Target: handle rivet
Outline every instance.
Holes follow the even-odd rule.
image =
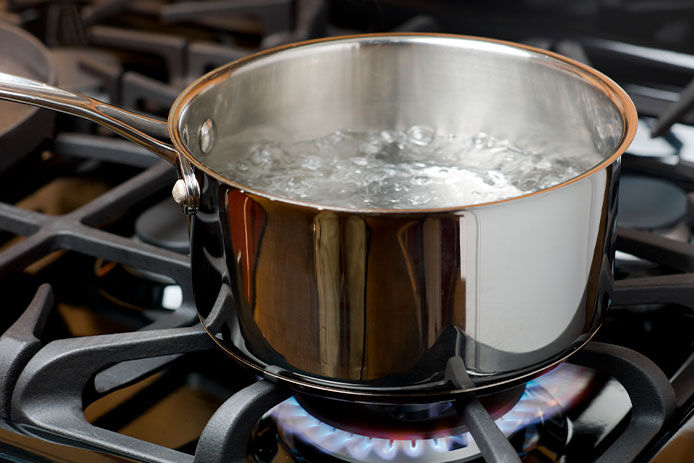
[[[216,129],[214,121],[208,117],[202,124],[199,131],[199,135],[200,147],[201,151],[205,154],[209,153],[213,148],[215,144],[216,140]]]
[[[185,183],[183,179],[178,179],[175,183],[172,189],[172,196],[175,202],[180,205],[184,205],[186,201],[186,187]]]

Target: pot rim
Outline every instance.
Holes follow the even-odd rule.
[[[634,139],[637,129],[638,115],[633,102],[624,90],[606,75],[582,63],[554,52],[526,45],[503,40],[466,35],[438,33],[372,33],[323,38],[293,43],[272,48],[252,54],[217,68],[198,78],[182,91],[171,106],[168,119],[168,129],[174,148],[200,171],[224,184],[229,185],[250,194],[287,204],[319,210],[372,215],[376,214],[399,215],[448,213],[510,202],[561,189],[599,172],[617,161]],[[574,73],[594,87],[600,89],[618,109],[622,118],[623,128],[622,135],[612,154],[590,169],[575,177],[553,186],[521,195],[483,203],[423,209],[398,209],[358,208],[325,205],[317,203],[302,201],[271,194],[237,182],[220,174],[206,166],[186,149],[178,129],[178,123],[184,111],[196,95],[226,78],[236,70],[261,58],[291,49],[323,43],[369,39],[403,38],[440,38],[457,39],[486,42],[523,50],[559,61],[567,65],[567,70]]]

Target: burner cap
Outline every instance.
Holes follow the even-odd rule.
[[[189,250],[189,240],[187,220],[171,197],[148,209],[139,216],[135,223],[135,234],[137,238],[146,243],[161,247],[176,252],[183,254],[188,254]]]
[[[686,193],[681,189],[664,180],[650,178],[638,176],[623,175],[620,181],[618,213],[618,224],[622,226],[644,230],[656,230],[665,229],[673,226],[684,217],[686,210]]]

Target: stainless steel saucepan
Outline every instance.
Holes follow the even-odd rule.
[[[286,382],[305,392],[375,402],[445,400],[465,393],[499,390],[528,379],[565,359],[594,335],[609,304],[613,288],[613,250],[619,158],[634,137],[637,119],[635,108],[623,90],[601,73],[561,56],[522,45],[478,38],[443,35],[394,34],[334,38],[285,46],[255,54],[212,71],[186,88],[173,105],[167,125],[80,95],[7,74],[0,75],[0,98],[51,108],[90,119],[146,147],[177,167],[180,175],[172,193],[190,217],[192,267],[197,308],[204,327],[226,353],[270,379]],[[338,130],[404,129],[425,124],[442,133],[470,136],[482,132],[512,141],[540,143],[544,152],[565,153],[584,163],[584,173],[552,188],[490,203],[423,210],[356,209],[329,207],[271,195],[218,173],[251,141],[268,138],[288,143],[316,138]]]

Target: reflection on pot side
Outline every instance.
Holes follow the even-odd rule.
[[[221,205],[210,200],[193,220],[193,262],[197,287],[218,288],[195,296],[205,326],[230,353],[261,368],[272,366],[279,375],[307,374],[341,381],[349,386],[392,387],[415,384],[433,390],[445,388],[448,359],[462,357],[472,387],[492,383],[523,370],[541,369],[550,360],[586,341],[595,330],[612,291],[612,241],[605,238],[614,225],[615,171],[616,165],[557,191],[507,203],[449,214],[386,216],[324,211],[274,202],[208,180],[206,198],[220,198]]]

